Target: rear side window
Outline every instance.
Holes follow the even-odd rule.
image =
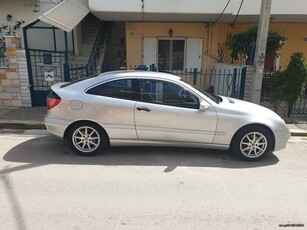
[[[96,86],[92,88],[87,91],[87,94],[110,97],[115,98],[130,100],[138,100],[138,84],[137,80],[133,79],[122,79],[120,80],[116,80],[104,83],[100,85]]]

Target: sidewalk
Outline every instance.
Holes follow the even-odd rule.
[[[47,107],[33,107],[31,108],[0,108],[0,129],[46,129],[43,119],[47,112]],[[291,124],[287,124],[292,136],[307,136],[307,116],[297,116],[293,117],[293,121]]]
[[[29,108],[0,108],[0,129],[46,129],[43,119],[47,112],[47,108],[45,107],[33,107]]]

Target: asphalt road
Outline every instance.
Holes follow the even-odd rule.
[[[145,147],[113,148],[106,153],[95,157],[80,157],[74,154],[62,140],[46,135],[44,131],[28,131],[0,132],[0,230],[21,229],[74,229],[193,229],[282,229],[286,227],[300,229],[307,228],[307,138],[292,137],[286,149],[272,154],[260,162],[243,162],[224,151],[184,148],[149,148]]]

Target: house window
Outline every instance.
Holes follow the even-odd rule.
[[[168,39],[170,38],[143,38],[142,55],[142,64],[149,65],[155,64],[160,70],[183,70],[187,69],[188,71],[193,70],[193,68],[201,69],[202,57],[202,46],[203,40],[200,38],[188,38],[184,39],[176,38]]]
[[[183,70],[184,68],[185,47],[185,40],[171,40],[159,39],[158,42],[158,68],[164,70]]]

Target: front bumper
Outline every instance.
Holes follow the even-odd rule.
[[[289,129],[285,127],[285,128],[275,130],[275,134],[276,140],[275,147],[274,151],[278,151],[285,148],[289,139],[291,135],[291,133]]]

